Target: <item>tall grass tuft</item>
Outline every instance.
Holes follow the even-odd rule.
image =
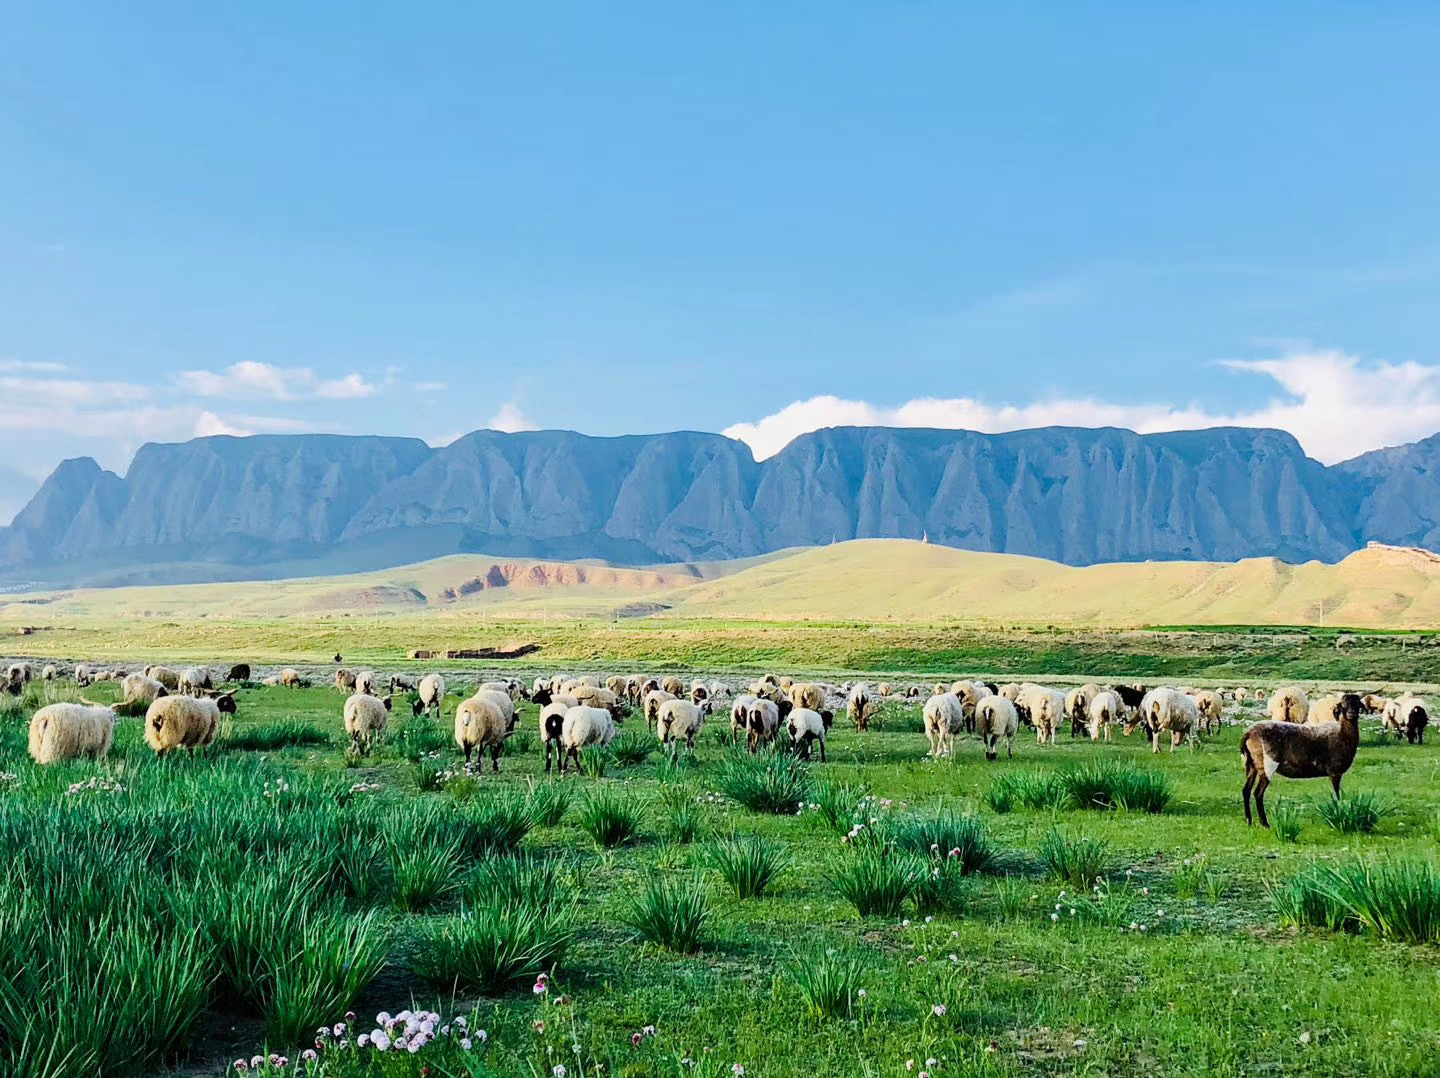
[[[811,796],[813,809],[825,823],[834,830],[842,832],[849,830],[852,825],[862,819],[869,790],[863,785],[842,783],[831,779],[820,779],[813,783]]]
[[[797,956],[785,967],[787,981],[795,985],[810,1017],[817,1021],[850,1018],[859,1000],[867,963],[857,955],[840,953],[833,950],[817,950],[807,955]]]
[[[507,856],[494,857],[479,863],[467,883],[467,891],[473,904],[480,907],[491,900],[514,906],[529,905],[546,911],[566,906],[575,892],[579,873],[576,861],[565,857],[548,858],[528,853],[520,853]]]
[[[841,858],[830,869],[828,877],[839,896],[854,906],[861,917],[883,916],[892,917],[898,916],[907,900],[914,894],[921,874],[925,871],[924,863],[912,855],[901,855],[882,845],[860,846],[851,856]]]
[[[451,895],[458,886],[459,864],[459,842],[455,841],[447,845],[413,845],[391,844],[391,863],[393,879],[393,901],[396,908],[404,912],[418,912],[428,909]]]
[[[759,898],[788,864],[788,858],[780,847],[757,836],[742,838],[733,835],[714,841],[705,851],[705,858],[721,875],[738,899]]]
[[[623,920],[644,940],[678,953],[692,953],[700,948],[703,930],[709,915],[709,904],[702,881],[698,878],[688,883],[670,880],[663,876],[652,876],[641,894],[633,900]]]
[[[620,793],[612,786],[606,785],[596,790],[583,801],[578,811],[578,821],[583,830],[601,847],[612,848],[630,843],[638,836],[641,820],[641,809],[632,799]]]
[[[1372,834],[1390,812],[1390,806],[1370,794],[1357,794],[1342,798],[1326,797],[1316,804],[1316,812],[1328,825],[1340,833],[1351,834]]]
[[[794,816],[809,800],[811,778],[809,769],[793,755],[771,748],[755,754],[733,751],[725,756],[713,776],[718,791],[753,812]]]
[[[1042,838],[1038,853],[1053,876],[1081,890],[1089,890],[1097,880],[1111,871],[1114,863],[1108,843],[1101,839],[1085,835],[1068,836],[1059,830],[1051,830]]]
[[[568,910],[544,907],[526,902],[514,903],[498,897],[462,910],[458,914],[425,922],[417,930],[419,946],[415,959],[417,971],[430,982],[453,991],[496,992],[511,988],[557,966],[574,937]]]
[[[596,745],[589,745],[582,749],[579,755],[578,765],[581,772],[591,779],[599,779],[605,776],[610,765],[616,759],[607,747]]]
[[[273,752],[289,747],[309,747],[329,744],[331,739],[328,733],[309,722],[291,719],[233,729],[224,739],[223,744],[225,748],[241,751]]]
[[[1313,866],[1306,878],[1310,886],[1359,926],[1381,937],[1414,943],[1440,942],[1440,872],[1432,861],[1415,858],[1368,861],[1357,859],[1347,862]]]
[[[955,863],[964,874],[985,870],[995,861],[998,852],[990,841],[985,823],[978,817],[947,810],[928,815],[915,814],[893,817],[887,822],[886,832],[898,849],[926,857],[932,857]]]
[[[527,792],[527,802],[533,824],[538,827],[555,827],[561,822],[569,808],[573,798],[573,787],[559,783],[548,782],[539,784],[532,779]]]
[[[661,744],[653,735],[646,731],[636,730],[628,730],[621,733],[611,745],[611,750],[616,761],[623,766],[635,766],[644,763],[651,754],[659,750]]]
[[[1173,797],[1175,788],[1173,780],[1163,773],[1137,767],[1132,764],[1108,759],[1084,764],[1061,771],[1054,777],[1074,807],[1085,809],[1120,809],[1153,813],[1161,813]]]
[[[984,795],[985,802],[992,811],[1003,814],[1018,808],[1037,810],[1065,808],[1069,800],[1069,793],[1053,772],[1006,771],[994,782]]]
[[[1303,812],[1302,807],[1287,799],[1278,802],[1270,812],[1271,830],[1277,840],[1284,844],[1296,843],[1303,829]]]

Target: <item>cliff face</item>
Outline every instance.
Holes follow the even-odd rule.
[[[1117,429],[1052,428],[993,435],[920,429],[836,428],[802,436],[773,458],[757,463],[745,445],[717,435],[687,432],[605,439],[557,431],[506,434],[480,430],[439,451],[411,439],[326,436],[219,437],[141,448],[123,480],[87,459],[65,461],[0,537],[0,563],[11,576],[62,578],[88,564],[141,567],[180,562],[212,562],[216,578],[238,567],[308,562],[312,572],[330,572],[347,551],[365,550],[370,563],[393,563],[463,550],[536,557],[596,557],[633,563],[738,557],[846,538],[911,537],[962,548],[1036,555],[1071,564],[1148,559],[1227,560],[1268,554],[1290,561],[1337,560],[1370,539],[1440,549],[1440,437],[1326,468],[1307,458],[1294,438],[1278,431],[1229,428],[1144,436]]]

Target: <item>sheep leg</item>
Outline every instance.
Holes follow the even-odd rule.
[[[1007,759],[1013,759],[1013,738],[1008,735],[1006,739],[1007,745]]]
[[[1258,774],[1252,763],[1247,757],[1245,761],[1246,774],[1242,792],[1242,798],[1247,826],[1253,826],[1251,807],[1251,795],[1257,780]]]
[[[465,758],[467,769],[471,762],[473,746],[469,744],[467,744],[464,749]]]
[[[820,759],[822,763],[827,762],[825,741],[823,738],[819,740],[820,754]]]
[[[498,761],[502,751],[503,745],[497,744],[491,748],[492,764],[492,771],[498,773],[499,770]]]
[[[1341,800],[1341,786],[1342,774],[1332,774],[1330,777],[1333,789],[1334,795],[1337,800]]]
[[[548,738],[545,742],[545,772],[548,774],[551,770],[551,742]]]
[[[1264,804],[1264,794],[1270,782],[1270,777],[1262,772],[1257,777],[1255,789],[1255,799],[1258,816],[1262,827],[1268,828],[1269,824]]]

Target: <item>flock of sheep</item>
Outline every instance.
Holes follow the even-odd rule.
[[[587,746],[608,746],[627,713],[639,713],[665,746],[683,742],[690,749],[720,700],[729,698],[730,736],[754,752],[785,734],[796,755],[826,760],[826,740],[841,706],[857,730],[866,731],[877,708],[887,697],[919,702],[931,757],[952,756],[957,734],[975,735],[987,760],[997,760],[1002,740],[1009,757],[1022,723],[1034,729],[1038,744],[1052,744],[1068,724],[1071,736],[1109,742],[1116,725],[1127,735],[1143,727],[1157,753],[1166,737],[1172,752],[1184,741],[1219,729],[1227,705],[1265,701],[1266,720],[1250,724],[1240,742],[1246,776],[1243,797],[1247,823],[1252,792],[1265,827],[1264,791],[1275,774],[1293,778],[1329,777],[1338,797],[1341,777],[1354,761],[1361,713],[1379,715],[1383,728],[1413,744],[1422,744],[1429,719],[1427,701],[1408,692],[1393,698],[1337,692],[1310,697],[1297,686],[1283,687],[1266,696],[1263,691],[1086,684],[1066,691],[1031,683],[1004,684],[974,679],[898,690],[890,683],[832,685],[767,675],[737,691],[719,681],[685,681],[677,676],[540,677],[528,685],[515,677],[483,682],[454,709],[454,738],[469,767],[488,755],[496,772],[505,742],[518,728],[518,704],[525,699],[537,705],[547,773],[555,759],[562,774]],[[123,707],[144,709],[144,740],[157,754],[211,745],[224,715],[236,711],[234,691],[221,691],[225,683],[249,683],[251,667],[235,664],[223,675],[204,666],[177,670],[156,664],[134,673],[80,663],[72,673],[80,689],[105,679],[120,682]],[[333,683],[344,694],[343,725],[355,751],[366,755],[387,727],[396,695],[408,693],[413,714],[442,716],[448,683],[440,673],[391,675],[384,687],[375,671],[339,669]],[[83,699],[41,707],[30,721],[29,752],[38,763],[106,755],[113,742],[116,708]],[[50,682],[62,676],[57,665],[10,664],[1,689],[18,695],[35,676]],[[288,667],[263,679],[264,685],[298,687],[309,683],[297,670]]]

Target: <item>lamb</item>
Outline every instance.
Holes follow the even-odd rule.
[[[1103,730],[1104,741],[1108,742],[1112,741],[1111,727],[1120,722],[1124,711],[1124,706],[1118,694],[1112,690],[1104,690],[1096,694],[1090,703],[1087,728],[1091,741],[1099,741]]]
[[[417,687],[418,699],[412,704],[412,714],[417,717],[433,709],[437,719],[441,715],[446,689],[446,683],[444,677],[436,672],[423,676],[419,681]]]
[[[1065,695],[1058,691],[1035,685],[1026,685],[1015,701],[1018,714],[1022,709],[1028,712],[1037,734],[1037,743],[1055,744],[1058,732],[1065,715]]]
[[[160,682],[172,693],[179,692],[179,674],[170,668],[155,663],[146,667],[143,672],[148,677]]]
[[[998,759],[998,742],[1003,737],[1007,747],[1007,758],[1013,758],[1013,740],[1018,732],[1019,720],[1014,705],[999,695],[989,694],[982,698],[975,709],[976,731],[984,746],[986,760],[991,761]]]
[[[663,689],[656,688],[647,693],[644,699],[644,712],[647,728],[658,727],[660,707],[665,703],[679,698]]]
[[[352,745],[363,755],[368,755],[375,740],[387,727],[392,704],[392,696],[382,699],[366,694],[353,694],[345,700],[343,712],[344,727],[351,740]]]
[[[1191,732],[1199,722],[1199,713],[1193,698],[1175,689],[1162,687],[1152,690],[1144,697],[1138,710],[1123,732],[1128,736],[1138,724],[1144,726],[1152,739],[1152,753],[1159,753],[1160,736],[1163,731],[1171,732],[1171,748],[1172,754],[1185,736]]]
[[[377,676],[374,670],[367,669],[357,672],[354,677],[352,693],[374,696],[377,682]]]
[[[1091,683],[1070,690],[1066,695],[1064,703],[1065,712],[1071,719],[1071,737],[1078,737],[1086,728],[1089,717],[1089,706],[1100,690],[1098,685]]]
[[[562,723],[561,742],[560,773],[565,774],[568,760],[574,760],[578,768],[580,751],[590,745],[604,746],[610,744],[616,734],[616,728],[608,710],[577,705],[566,712]],[[669,703],[684,703],[691,707],[688,702],[676,700]]]
[[[796,708],[790,712],[786,721],[787,731],[797,755],[804,759],[809,759],[814,745],[818,743],[821,763],[826,762],[826,736],[833,722],[832,712],[803,708]]]
[[[1242,794],[1247,825],[1252,824],[1251,803],[1252,788],[1261,825],[1269,828],[1264,802],[1264,794],[1275,774],[1297,779],[1329,777],[1336,799],[1341,796],[1341,779],[1354,761],[1359,741],[1360,697],[1348,692],[1342,696],[1339,722],[1312,725],[1273,719],[1252,724],[1242,736],[1240,748],[1245,770],[1245,780]]]
[[[247,663],[239,663],[231,666],[228,672],[225,680],[229,683],[238,683],[249,682],[251,678],[251,666]]]
[[[542,707],[538,719],[542,740],[545,746],[545,769],[547,773],[551,770],[551,753],[553,745],[557,758],[561,755],[561,740],[565,715],[572,708],[580,706],[573,697],[559,696],[553,698]]]
[[[193,697],[181,695],[168,695],[155,700],[147,710],[145,718],[145,741],[158,755],[163,756],[177,748],[187,748],[192,751],[212,744],[218,731],[222,714],[233,714],[236,710],[233,695],[227,694],[217,697]]]
[[[467,768],[471,764],[472,756],[478,751],[483,765],[483,755],[488,750],[491,756],[493,772],[499,772],[498,761],[506,738],[511,731],[511,720],[500,701],[509,699],[495,693],[483,691],[459,703],[455,716],[455,741],[464,752]]]
[[[1270,697],[1266,706],[1266,713],[1271,721],[1284,721],[1299,724],[1305,722],[1309,709],[1309,702],[1305,693],[1297,687],[1291,686],[1276,690]]]
[[[872,703],[869,693],[869,687],[861,681],[852,687],[847,698],[847,715],[854,724],[857,730],[863,731],[867,729],[872,708]]]
[[[688,749],[694,750],[696,738],[710,711],[708,700],[698,705],[686,700],[676,699],[663,702],[658,709],[657,720],[657,732],[663,745],[669,745],[671,741],[684,740]]]
[[[99,760],[107,755],[113,743],[116,716],[113,709],[88,701],[77,703],[56,703],[41,708],[33,716],[29,728],[28,751],[37,764],[46,764],[85,757]]]
[[[277,684],[283,687],[294,688],[299,688],[303,686],[304,682],[297,670],[293,668],[285,668],[275,675]]]
[[[200,696],[214,688],[212,673],[206,667],[190,667],[181,672],[178,682],[178,692],[193,696]]]
[[[732,744],[738,742],[740,735],[748,730],[749,722],[749,709],[758,698],[750,694],[741,694],[736,696],[732,702],[731,711],[731,738]]]
[[[139,673],[127,675],[122,684],[123,704],[127,706],[143,705],[147,707],[157,699],[168,695],[168,691],[162,683]]]
[[[665,677],[661,682],[660,688],[678,699],[685,694],[685,687],[682,679],[673,675]]]
[[[953,692],[933,695],[924,706],[922,714],[925,732],[930,744],[930,756],[937,759],[943,756],[950,756],[953,752],[953,735],[964,727],[964,714],[962,702]]]
[[[756,752],[761,744],[768,744],[774,741],[781,723],[793,709],[789,700],[782,700],[778,705],[772,701],[761,698],[752,700],[747,710],[745,718],[747,729],[747,747],[751,753]]]
[[[1213,725],[1214,732],[1218,732],[1221,726],[1223,703],[1221,695],[1217,692],[1209,690],[1202,690],[1190,695],[1196,706],[1199,719],[1199,725],[1202,732],[1210,733]]]
[[[796,683],[791,685],[788,695],[794,708],[802,708],[819,711],[824,703],[824,692],[818,685],[811,683]]]

